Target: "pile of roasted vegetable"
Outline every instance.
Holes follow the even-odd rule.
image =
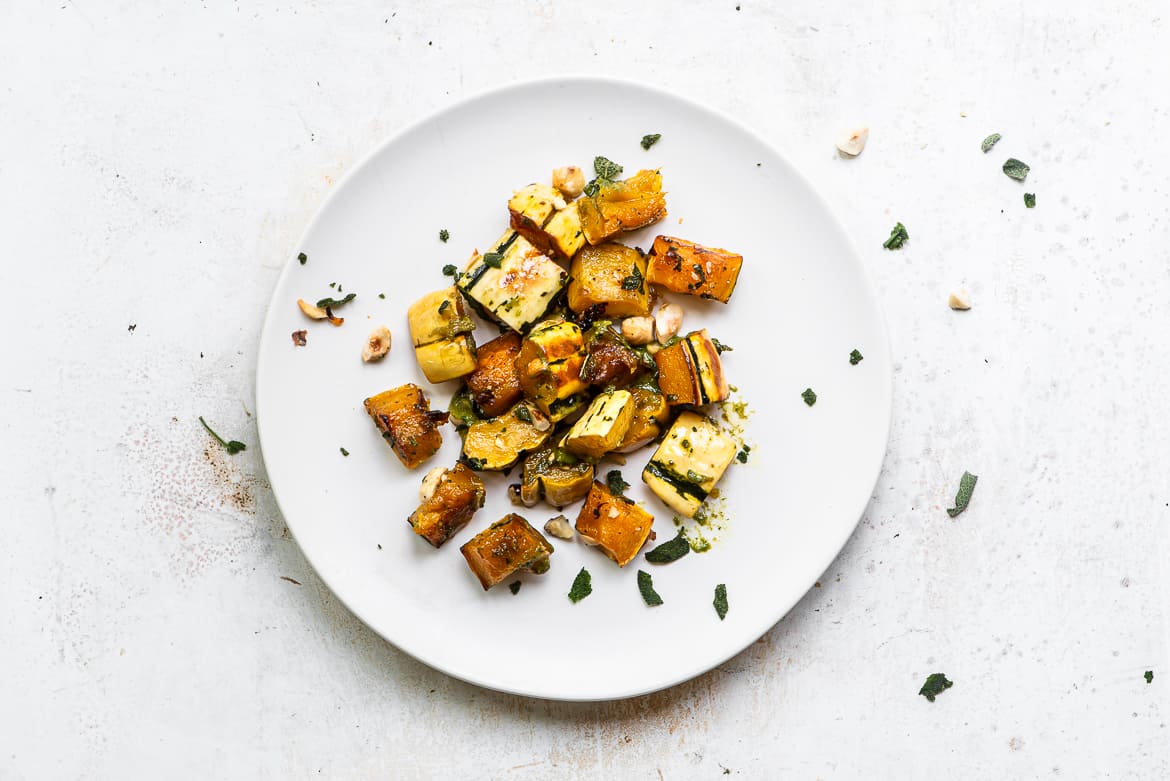
[[[658,443],[641,478],[673,513],[692,519],[736,455],[740,443],[704,414],[704,408],[727,399],[729,392],[720,357],[722,346],[702,329],[678,336],[682,309],[666,302],[654,313],[660,290],[729,302],[743,259],[737,254],[659,235],[648,254],[612,240],[621,233],[654,224],[668,214],[660,172],[647,169],[620,181],[621,169],[603,158],[595,160],[596,178],[586,185],[579,168],[556,169],[551,185],[532,184],[516,192],[509,202],[510,228],[486,252],[475,252],[464,269],[445,268],[455,284],[425,295],[408,309],[410,332],[418,364],[430,383],[462,382],[447,412],[431,411],[423,390],[411,383],[365,399],[365,408],[406,468],[415,468],[433,456],[442,444],[439,427],[450,419],[463,438],[462,457],[452,468],[433,468],[423,480],[420,504],[408,519],[413,530],[437,549],[466,525],[484,502],[485,487],[477,472],[519,470],[519,481],[508,489],[514,504],[530,508],[542,501],[558,509],[584,498],[574,526],[582,540],[603,550],[620,567],[630,562],[652,535],[653,515],[596,477],[599,461]],[[553,545],[523,517],[512,512],[471,538],[460,550],[485,590],[522,569],[547,572]],[[472,335],[477,325],[471,311],[501,326],[501,335],[477,347]],[[544,528],[556,537],[573,536],[564,518],[555,518]]]

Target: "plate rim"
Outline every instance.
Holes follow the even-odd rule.
[[[871,501],[888,452],[893,416],[893,352],[887,318],[876,289],[854,241],[822,193],[779,144],[768,140],[750,126],[724,111],[655,84],[617,77],[569,73],[508,82],[489,87],[449,102],[407,124],[371,148],[335,182],[297,238],[294,247],[302,246],[333,202],[358,173],[400,139],[443,116],[507,93],[566,85],[590,84],[642,91],[677,102],[694,111],[707,114],[743,132],[784,161],[792,175],[807,188],[849,248],[846,260],[859,280],[868,299],[872,302],[882,331],[881,341],[889,361],[882,386],[888,401],[881,410],[885,417],[881,454],[874,465],[867,498],[855,512],[856,519],[834,543],[832,555],[817,569],[822,573],[829,568],[852,538]],[[334,589],[297,536],[268,472],[264,443],[263,384],[261,369],[265,352],[273,338],[277,308],[276,293],[292,270],[294,256],[290,254],[274,283],[261,328],[254,371],[254,394],[259,452],[275,503],[285,524],[309,566],[334,597],[373,634],[416,661],[453,678],[489,690],[535,699],[564,702],[601,702],[627,699],[659,692],[706,674],[742,653],[783,620],[813,587],[812,583],[792,599],[776,603],[779,608],[768,613],[766,626],[739,649],[651,686],[595,696],[555,696],[532,688],[502,687],[420,657],[380,632],[366,616]]]

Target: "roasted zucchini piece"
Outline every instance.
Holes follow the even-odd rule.
[[[467,524],[476,511],[483,506],[486,494],[483,482],[474,472],[461,463],[457,463],[453,468],[444,470],[429,488],[431,492],[409,517],[408,521],[415,532],[433,546],[438,548]],[[424,489],[428,488],[429,476],[424,482]]]
[[[552,434],[552,422],[532,402],[522,401],[504,415],[469,426],[464,437],[463,452],[465,462],[474,469],[499,471],[509,468],[527,453],[541,447]]]
[[[634,405],[631,393],[626,390],[615,390],[600,394],[595,398],[582,416],[570,429],[562,441],[562,447],[580,457],[596,461],[619,445],[629,428],[634,416]]]
[[[635,387],[629,389],[633,399],[633,419],[625,435],[615,450],[624,453],[632,452],[650,443],[661,433],[663,425],[669,417],[669,408],[665,399],[661,394],[647,388]]]
[[[599,547],[622,568],[637,555],[652,531],[653,516],[626,497],[613,495],[603,483],[594,481],[585,502],[576,519],[575,527],[584,542]]]
[[[643,470],[642,479],[659,498],[675,512],[689,518],[693,517],[735,456],[739,446],[735,439],[721,431],[708,417],[690,411],[680,414]]]
[[[475,536],[459,549],[485,591],[520,570],[528,570],[538,575],[547,572],[550,566],[549,559],[554,550],[552,546],[541,533],[534,528],[521,516],[511,513]]]
[[[658,384],[668,403],[672,405],[702,405],[719,402],[728,398],[730,392],[717,349],[704,329],[692,333],[655,353],[653,357],[658,367]]]
[[[427,294],[408,308],[408,319],[417,361],[426,378],[431,382],[437,383],[460,377],[473,371],[476,365],[476,350],[474,341],[470,334],[476,327],[467,310],[463,298],[454,286]]]
[[[580,379],[580,369],[585,357],[583,333],[576,324],[560,319],[554,319],[536,325],[523,341],[516,363],[520,384],[526,397],[533,400],[541,410],[557,421],[568,415],[564,408],[575,403],[574,410],[580,406],[575,397],[587,388],[586,384]]]
[[[491,252],[473,255],[457,286],[478,308],[484,315],[519,332],[541,318],[568,281],[566,272],[527,240],[514,231],[508,231]]]
[[[643,368],[642,360],[621,335],[611,325],[609,321],[603,320],[594,323],[585,336],[585,344],[587,355],[580,369],[580,377],[583,381],[595,386],[623,387],[629,384],[637,372]]]
[[[646,260],[638,250],[616,243],[608,243],[597,246],[585,247],[574,256],[570,268],[571,280],[568,288],[567,303],[574,312],[583,312],[591,307],[600,306],[605,317],[645,316],[650,312],[649,288],[645,282]]]
[[[594,476],[594,466],[554,447],[547,446],[529,455],[525,458],[522,482],[520,486],[520,497],[523,504],[530,507],[543,499],[549,504],[559,508],[583,498],[589,492]]]
[[[623,181],[600,182],[596,194],[576,201],[585,238],[593,245],[599,244],[623,231],[635,230],[663,219],[667,214],[665,195],[662,191],[662,178],[657,170],[643,170]]]
[[[442,437],[437,427],[448,420],[448,412],[430,411],[428,399],[418,386],[409,383],[365,399],[364,406],[387,442],[407,468],[414,468],[431,457],[441,447]]]
[[[727,303],[734,290],[742,264],[742,256],[722,249],[706,247],[686,240],[660,235],[654,241],[649,257],[646,280],[673,292],[694,295]]]
[[[514,332],[508,332],[479,347],[477,351],[477,367],[465,380],[472,399],[487,417],[501,415],[520,399],[523,393],[516,368],[516,359],[520,352],[521,336]]]

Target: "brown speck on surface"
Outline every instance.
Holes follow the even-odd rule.
[[[298,330],[292,332],[291,336],[294,346],[305,346],[307,343],[307,330]]]
[[[298,586],[302,585],[300,582],[290,577],[281,575],[280,579],[288,582]]]
[[[814,587],[817,588],[821,588],[822,586],[821,582],[820,581],[816,581],[814,584]]]
[[[1023,748],[1024,744],[1021,738],[1016,737],[1012,737],[1008,743],[1010,750],[1014,751],[1018,751]]]

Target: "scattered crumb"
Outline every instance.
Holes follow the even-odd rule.
[[[298,330],[292,332],[291,336],[294,346],[305,346],[307,343],[307,330]]]

